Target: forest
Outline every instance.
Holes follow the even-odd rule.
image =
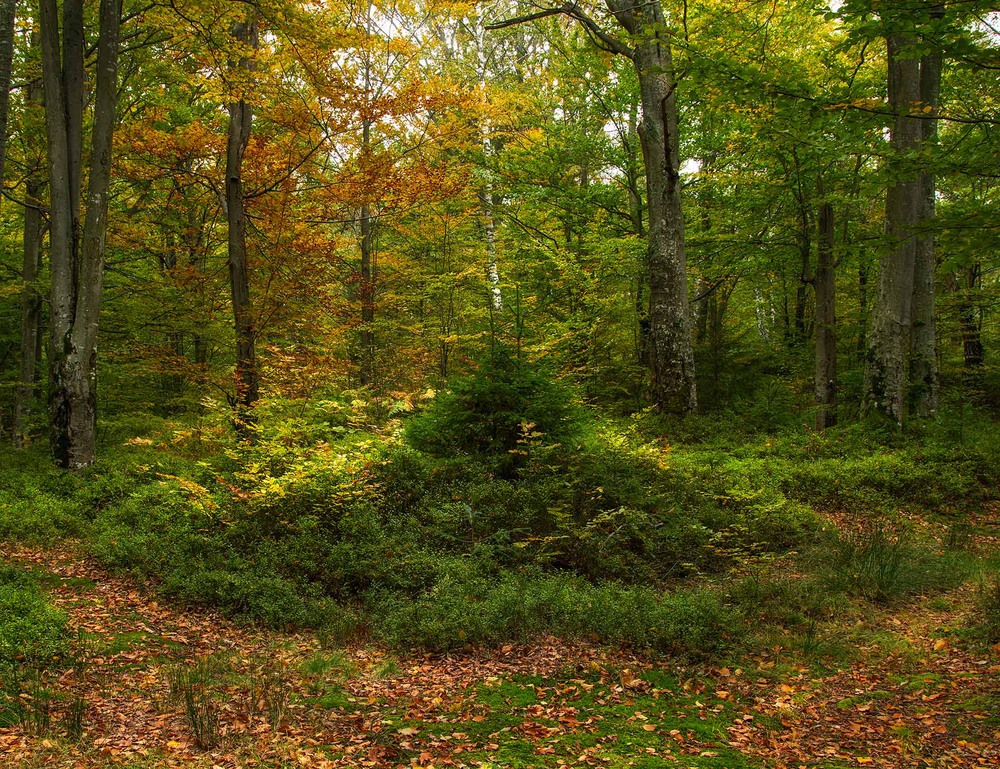
[[[5,768],[354,767],[986,767],[1000,762],[1000,5],[974,0],[0,0],[0,762]]]

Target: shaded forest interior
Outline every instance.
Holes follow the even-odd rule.
[[[0,573],[0,728],[41,736],[38,688],[79,657],[70,625],[87,634],[71,597],[64,612],[46,598],[46,568],[120,585],[123,576],[171,600],[168,612],[210,607],[255,628],[312,633],[323,649],[451,652],[529,644],[526,656],[567,653],[597,689],[656,659],[713,668],[715,703],[733,738],[722,749],[705,734],[699,766],[748,766],[773,747],[730,711],[729,668],[771,663],[789,649],[803,670],[850,670],[851,627],[890,621],[917,606],[941,613],[950,630],[912,629],[914,649],[961,649],[956,670],[994,663],[1000,636],[998,573],[1000,208],[1000,18],[989,2],[580,2],[176,2],[0,0],[0,483],[0,534],[9,562]],[[943,727],[967,760],[993,761],[996,693],[977,690],[965,711],[993,715]],[[233,687],[238,674],[181,665],[166,671],[174,697],[187,686]],[[347,713],[355,700],[311,690],[324,672],[304,671],[292,685],[293,698]],[[653,674],[632,689],[655,711],[659,691],[691,691]],[[374,765],[407,763],[424,749],[373,747]],[[210,752],[215,723],[189,705],[196,743]],[[404,738],[413,727],[382,691],[378,707]],[[52,705],[72,728],[76,695],[63,694]],[[486,720],[480,756],[508,724]]]

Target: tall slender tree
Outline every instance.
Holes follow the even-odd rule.
[[[246,234],[247,222],[243,173],[244,156],[250,139],[253,113],[244,93],[240,92],[228,106],[229,120],[227,141],[225,190],[228,230],[228,264],[236,343],[236,392],[232,400],[237,412],[235,418],[238,431],[245,435],[251,418],[251,410],[259,396],[259,373],[256,358],[256,335],[253,310],[250,295],[250,283]],[[242,77],[241,89],[246,87],[247,75],[252,69],[251,51],[259,46],[256,12],[252,11],[252,18],[234,23],[231,35],[241,48],[234,68]]]
[[[41,259],[44,224],[42,213],[42,194],[46,185],[44,169],[44,139],[39,132],[43,125],[42,82],[36,77],[29,82],[25,90],[24,139],[27,154],[24,216],[22,273],[23,286],[21,302],[21,354],[12,429],[13,444],[18,447],[24,446],[37,389],[42,346],[42,322],[43,298],[38,283],[41,270]],[[33,47],[37,46],[37,37],[32,35]]]

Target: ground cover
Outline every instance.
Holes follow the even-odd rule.
[[[726,767],[993,766],[999,761],[1000,650],[972,632],[980,592],[971,581],[953,590],[892,607],[869,604],[811,630],[813,639],[789,634],[742,658],[699,664],[554,639],[437,654],[397,653],[370,643],[337,648],[315,633],[290,634],[241,626],[211,611],[177,610],[135,581],[112,574],[69,547],[6,546],[3,560],[36,574],[75,634],[72,652],[41,675],[49,694],[44,729],[29,717],[0,727],[0,751],[9,767],[234,766]],[[22,705],[30,713],[37,690],[21,692]],[[71,711],[76,700],[84,703],[75,733]]]

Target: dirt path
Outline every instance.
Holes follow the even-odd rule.
[[[60,672],[50,685],[59,692],[52,718],[54,725],[67,719],[74,697],[83,702],[82,739],[26,734],[23,727],[0,728],[0,764],[4,767],[55,767],[450,766],[555,766],[974,767],[1000,767],[1000,652],[963,643],[956,633],[972,597],[969,590],[948,597],[952,604],[932,611],[928,601],[896,613],[874,611],[851,626],[831,631],[853,650],[849,661],[826,668],[780,647],[731,669],[691,670],[665,663],[655,666],[624,653],[556,641],[448,656],[395,656],[377,648],[321,649],[316,637],[248,630],[211,611],[178,611],[123,577],[113,576],[72,551],[20,549],[4,551],[3,558],[52,575],[50,597],[86,640],[77,652],[79,663]],[[200,746],[183,698],[170,690],[180,671],[206,656],[219,662],[204,746]],[[489,700],[483,688],[515,680],[522,682],[503,699]],[[676,692],[648,683],[667,673],[684,683]],[[513,759],[500,743],[516,737],[529,748]],[[634,745],[610,714],[635,727]],[[675,729],[672,717],[700,728]],[[613,762],[602,748],[618,742]]]

